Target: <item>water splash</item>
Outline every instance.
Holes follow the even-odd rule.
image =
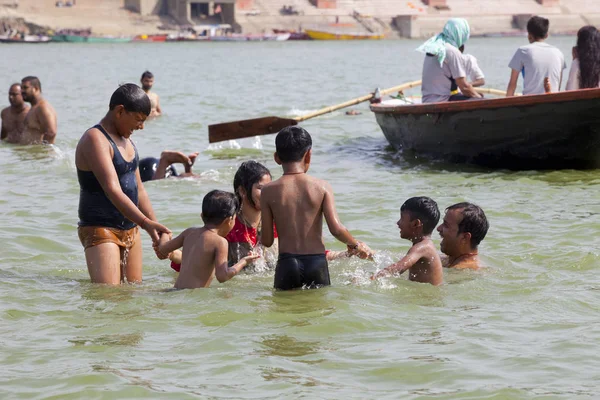
[[[213,151],[227,149],[233,149],[237,150],[242,148],[240,144],[235,140],[227,140],[229,141],[225,141],[216,143],[212,143],[208,145],[207,150],[209,151]]]

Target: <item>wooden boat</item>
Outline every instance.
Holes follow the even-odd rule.
[[[24,35],[23,37],[19,36],[0,36],[0,43],[5,43],[26,44],[32,44],[49,43],[51,40],[51,38],[47,36],[29,35]]]
[[[134,37],[132,41],[139,42],[166,42],[167,38],[168,35],[164,34],[156,34],[154,35],[139,35]]]
[[[384,39],[384,34],[382,33],[361,34],[355,33],[332,32],[312,30],[307,29],[305,31],[308,36],[313,40],[379,40]]]
[[[290,35],[287,40],[311,40],[309,36],[304,32],[300,32],[289,30],[287,30],[273,29],[273,33],[278,34],[284,34],[289,33]]]
[[[61,34],[52,36],[52,41],[57,42],[82,43],[124,43],[133,41],[131,37],[123,37],[101,36],[79,35]]]
[[[382,103],[370,105],[385,136],[392,146],[410,154],[459,163],[473,163],[494,168],[521,169],[531,169],[600,168],[600,89],[587,89],[558,93],[455,102],[403,105]]]

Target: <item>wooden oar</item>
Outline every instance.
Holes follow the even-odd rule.
[[[209,143],[255,136],[275,133],[286,127],[299,124],[299,122],[367,101],[371,99],[374,94],[370,94],[359,97],[340,104],[327,107],[305,115],[293,118],[283,118],[272,116],[209,125]],[[380,91],[382,96],[390,93],[407,89],[421,85],[421,80],[407,83]]]
[[[505,91],[489,88],[477,88],[477,87],[473,89],[479,93],[485,94],[489,94],[506,97],[506,93]],[[515,96],[520,96],[523,94],[519,93],[515,93]]]
[[[499,90],[490,88],[483,88],[475,87],[474,90],[482,94],[490,94],[500,96],[506,96],[506,92],[504,91]]]

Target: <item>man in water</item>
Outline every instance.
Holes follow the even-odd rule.
[[[156,117],[162,114],[162,110],[161,110],[159,101],[159,97],[155,92],[151,92],[154,82],[154,75],[149,71],[145,71],[141,77],[141,81],[142,89],[145,91],[151,102],[151,113],[149,117]]]
[[[11,143],[20,143],[24,128],[24,122],[30,108],[24,101],[21,92],[21,86],[18,82],[9,87],[9,100],[10,106],[2,110],[0,114],[0,117],[2,121],[0,132],[1,139]]]
[[[28,76],[22,79],[21,87],[22,96],[24,101],[31,103],[31,108],[24,121],[24,131],[21,137],[20,144],[33,144],[46,143],[53,144],[57,133],[57,119],[55,109],[42,96],[42,90],[41,83],[37,77],[32,76]]]
[[[478,255],[478,245],[485,237],[489,227],[487,219],[484,212],[479,206],[466,202],[455,204],[447,208],[442,224],[437,229],[442,239],[440,244],[442,252],[449,257],[442,259],[443,266],[448,268],[467,269],[478,270],[480,266]]]
[[[196,176],[192,171],[192,167],[199,153],[196,152],[186,156],[184,153],[177,151],[172,151],[166,150],[161,153],[160,159],[149,157],[140,160],[139,166],[140,174],[142,182],[153,180],[157,180],[172,177],[178,177],[182,178],[187,177],[192,177]],[[177,164],[178,163],[183,164],[185,172],[179,176],[173,164]]]

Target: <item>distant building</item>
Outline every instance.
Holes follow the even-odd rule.
[[[217,1],[199,0],[125,0],[125,8],[144,15],[168,15],[172,17],[181,25],[216,24],[235,24],[235,0],[221,0]]]

